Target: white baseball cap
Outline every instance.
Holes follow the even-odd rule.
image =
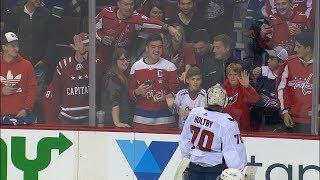
[[[12,32],[8,32],[4,34],[2,41],[3,44],[6,44],[14,41],[18,41],[18,39],[17,35]]]
[[[284,61],[288,58],[288,54],[286,50],[285,48],[284,50],[284,48],[280,46],[276,46],[274,49],[270,50],[266,50],[267,54],[268,52],[269,57],[276,57],[283,61]]]

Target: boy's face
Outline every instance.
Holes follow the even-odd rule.
[[[7,44],[2,46],[3,48],[3,52],[13,58],[16,58],[18,55],[19,49],[19,45],[18,41],[14,41],[14,42],[7,43]]]
[[[270,57],[268,60],[268,66],[270,70],[274,70],[278,68],[280,64],[279,60],[277,59],[279,58],[274,57]]]
[[[200,75],[194,75],[196,76],[192,76],[186,79],[186,81],[188,84],[189,88],[191,91],[195,91],[199,90],[202,82],[202,79]]]
[[[231,70],[227,75],[228,80],[231,86],[237,86],[239,81],[238,82],[239,74]]]
[[[303,59],[307,54],[307,52],[308,52],[306,47],[301,44],[297,41],[296,41],[294,50],[297,54],[298,57]]]

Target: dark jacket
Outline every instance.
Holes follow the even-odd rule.
[[[43,7],[40,7],[35,10],[32,18],[24,12],[24,5],[20,3],[10,11],[7,16],[4,28],[6,32],[11,31],[17,34],[19,39],[20,51],[21,55],[30,61],[31,61],[34,66],[40,59],[48,65],[54,63],[55,58],[54,54],[55,46],[55,34],[56,28],[53,22],[53,18],[50,13],[49,10]]]
[[[129,94],[129,86],[126,86],[122,84],[120,80],[112,70],[111,71],[106,73],[103,78],[103,88],[101,92],[101,100],[102,110],[106,112],[105,120],[105,124],[108,125],[113,125],[113,123],[111,111],[113,107],[118,106],[119,106],[120,110],[120,122],[125,123],[131,124],[133,115],[132,110],[133,110],[131,101],[130,103]]]
[[[221,84],[225,79],[225,70],[226,66],[224,61],[222,60],[216,60],[213,56],[210,58],[206,58],[204,62],[203,61],[202,77],[203,81],[202,85],[205,90],[207,90],[212,86],[218,83]]]

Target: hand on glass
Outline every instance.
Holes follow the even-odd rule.
[[[241,74],[240,78],[239,76],[238,79],[240,84],[245,87],[248,87],[249,85],[250,80],[249,79],[249,75],[247,71],[242,71]]]

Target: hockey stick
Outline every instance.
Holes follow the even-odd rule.
[[[183,174],[185,170],[188,166],[190,161],[188,158],[183,158],[180,163],[177,169],[176,170],[174,177],[174,180],[182,180]]]

